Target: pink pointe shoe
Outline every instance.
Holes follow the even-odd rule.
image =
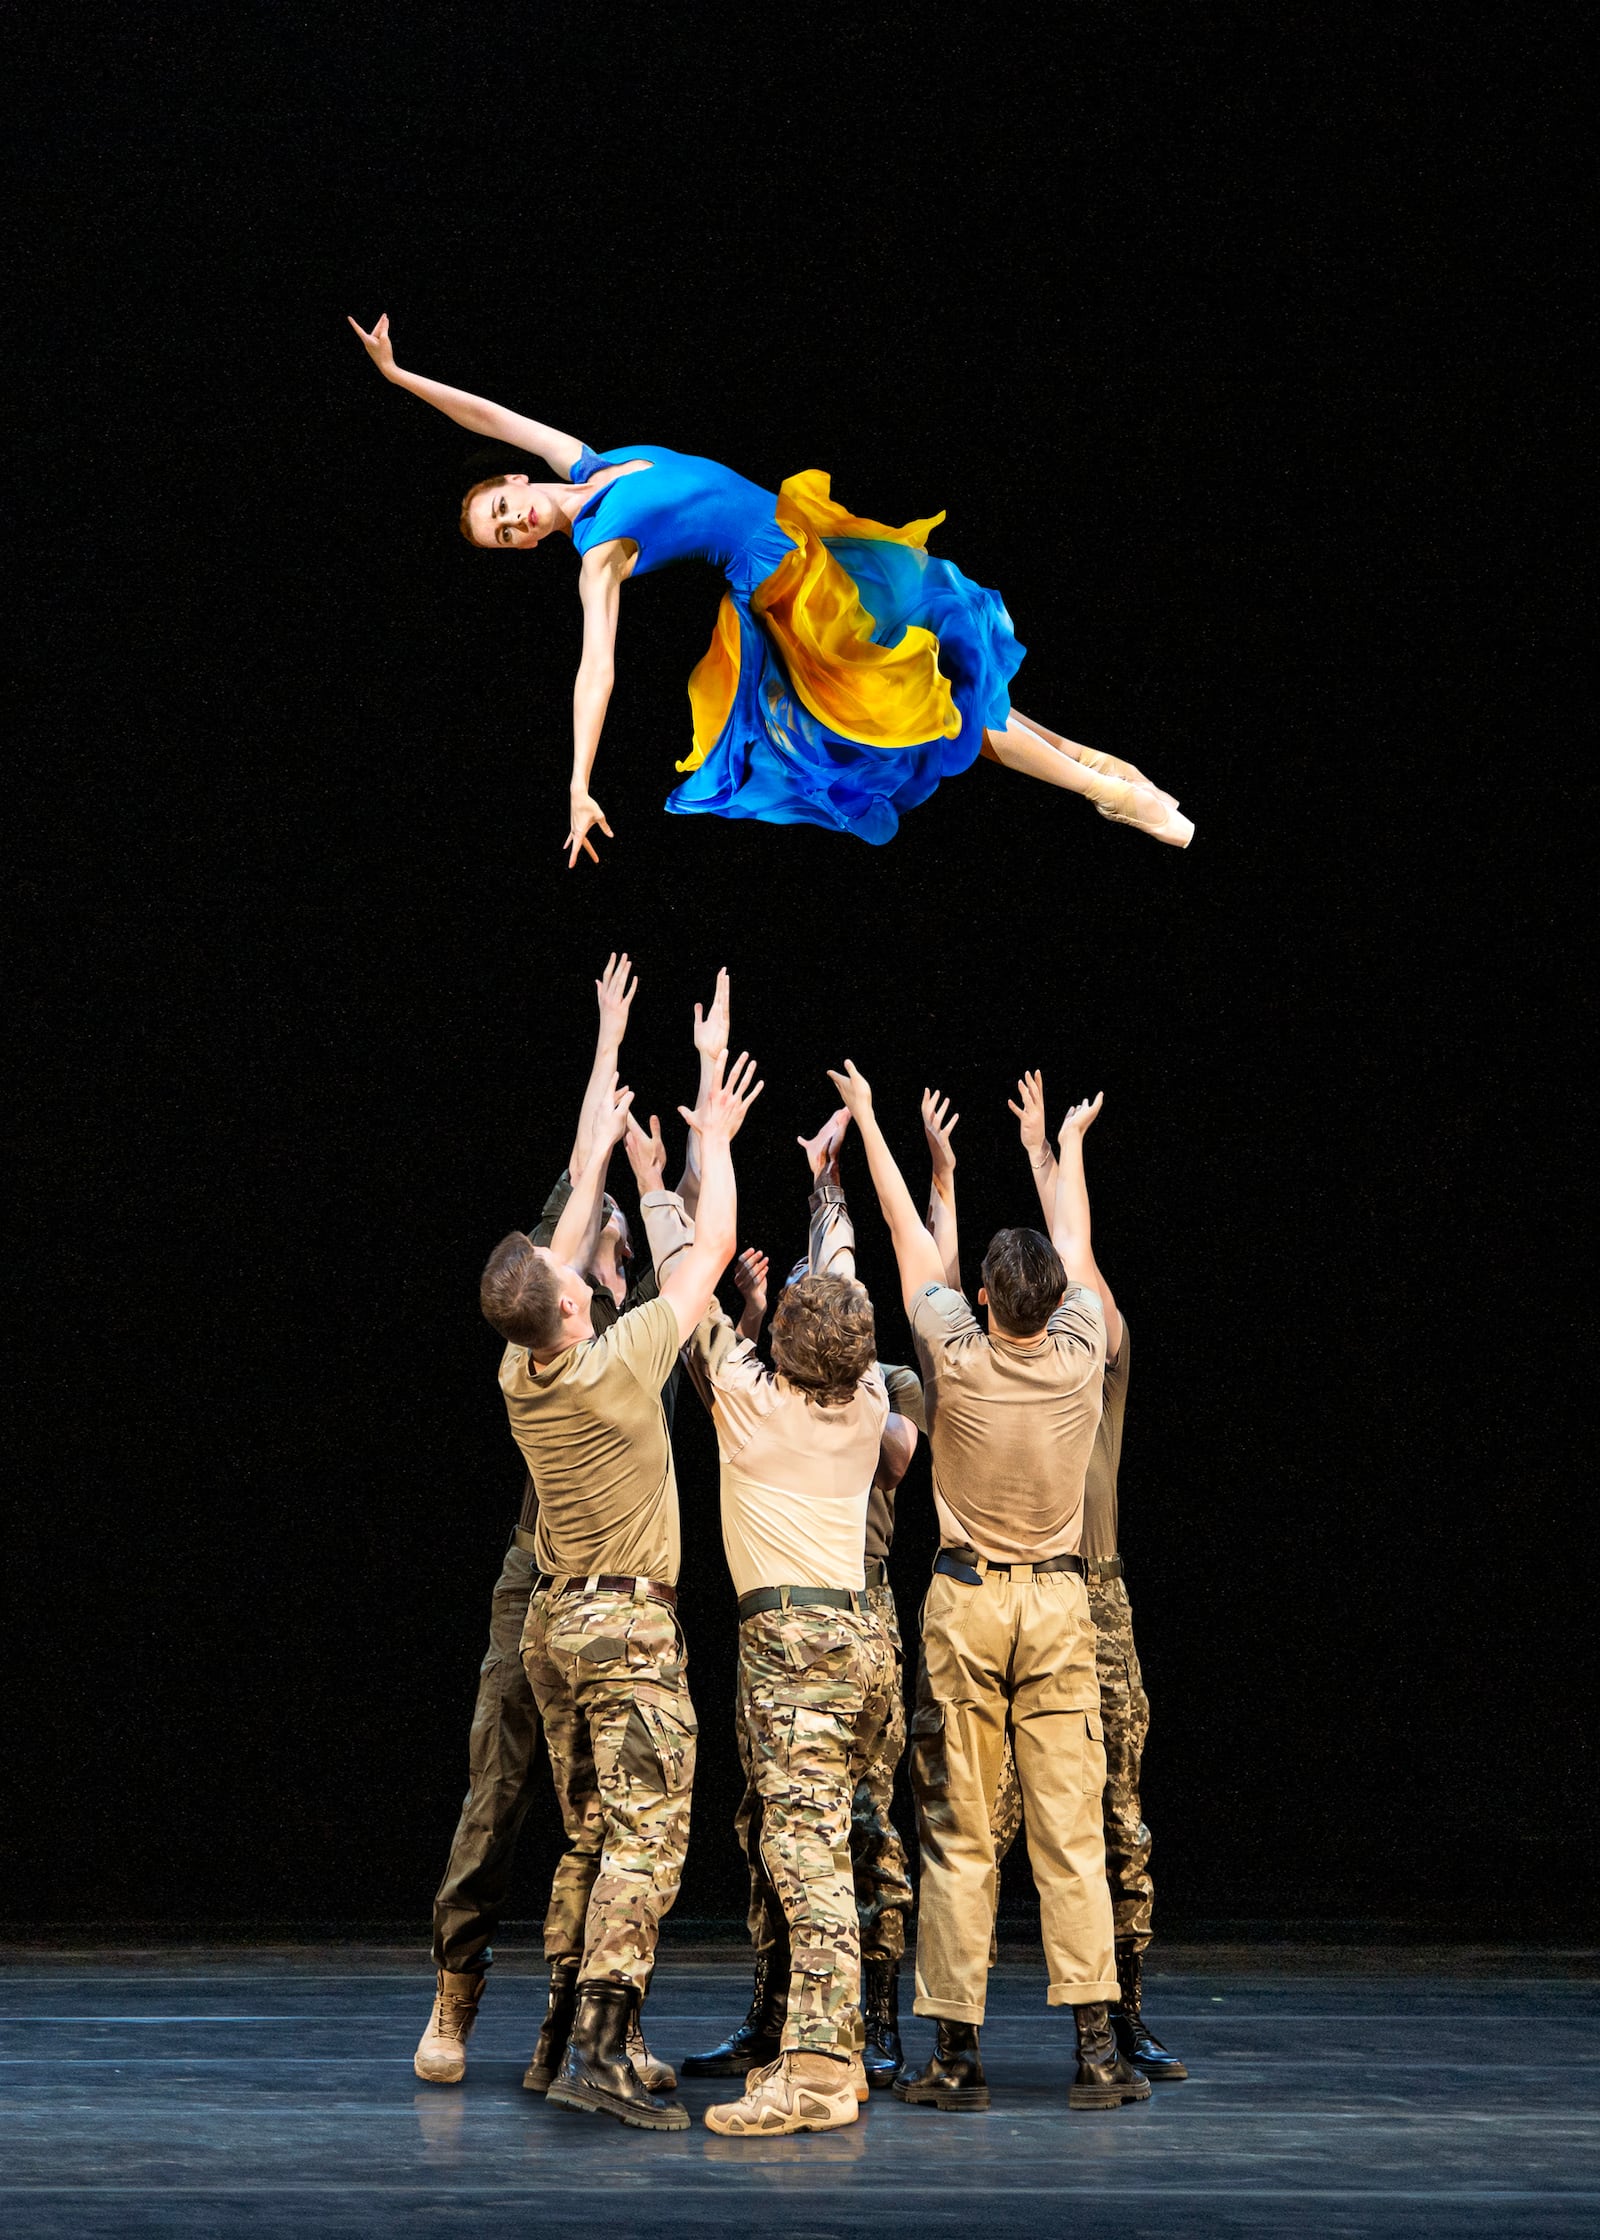
[[[1174,799],[1146,783],[1129,788],[1129,806],[1125,808],[1096,803],[1097,813],[1108,820],[1129,826],[1169,845],[1186,849],[1193,839],[1195,828],[1192,821],[1181,815]]]

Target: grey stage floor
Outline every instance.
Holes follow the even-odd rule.
[[[1065,2107],[1070,2021],[1045,2009],[1040,1967],[1014,1958],[997,1971],[984,2047],[995,2103],[986,2117],[939,2116],[876,2094],[857,2125],[842,2133],[755,2144],[718,2139],[704,2129],[655,2137],[551,2109],[518,2087],[541,1999],[534,1955],[503,1959],[485,2003],[463,2089],[421,2087],[409,2064],[431,1991],[425,1964],[393,1948],[218,1949],[0,1954],[0,2229],[8,2240],[368,2234],[435,2240],[494,2231],[640,2240],[676,2234],[779,2233],[792,2236],[1090,2234],[1116,2240],[1193,2235],[1574,2235],[1600,2232],[1600,1991],[1592,1955],[1169,1949],[1148,1983],[1147,2009],[1190,2063],[1192,2078],[1118,2114],[1070,2115]],[[736,1959],[668,1951],[651,1998],[650,2039],[669,2058],[707,2041],[742,2011],[749,1973]],[[689,2086],[683,2094],[695,2117],[727,2088]],[[922,2047],[932,2025],[911,2020],[907,2038]]]

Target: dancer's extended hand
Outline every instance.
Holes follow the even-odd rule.
[[[365,330],[351,317],[347,316],[348,322],[357,334],[369,356],[385,378],[392,378],[397,366],[390,338],[388,314],[380,316],[372,331]]]
[[[758,1323],[765,1316],[768,1298],[767,1286],[769,1269],[768,1257],[757,1248],[747,1247],[736,1259],[732,1270],[735,1283],[744,1301],[747,1312]]]
[[[703,1138],[720,1135],[731,1143],[741,1127],[749,1109],[764,1087],[764,1081],[752,1081],[756,1062],[743,1052],[725,1078],[726,1052],[717,1056],[700,1102],[694,1110],[679,1106],[680,1116]]]
[[[610,1084],[602,1096],[595,1122],[595,1156],[609,1159],[610,1154],[627,1130],[633,1094],[632,1088],[618,1086],[618,1076],[613,1072]]]
[[[923,1124],[932,1162],[935,1180],[947,1179],[953,1174],[956,1163],[950,1139],[960,1114],[949,1114],[949,1099],[936,1090],[924,1089],[921,1106]]]
[[[730,1028],[730,982],[726,967],[718,970],[713,1000],[703,1013],[700,1003],[695,1004],[693,1038],[694,1046],[703,1059],[710,1060],[727,1051]]]
[[[828,1076],[840,1094],[843,1105],[858,1125],[873,1112],[873,1100],[870,1086],[851,1060],[846,1060],[844,1072],[829,1070]]]
[[[598,864],[599,858],[591,842],[586,835],[596,827],[608,838],[615,837],[601,807],[586,790],[573,789],[570,796],[571,828],[562,846],[568,850],[568,868],[575,867],[580,849]]]
[[[1064,1147],[1073,1135],[1081,1139],[1100,1112],[1103,1102],[1103,1091],[1098,1093],[1093,1100],[1082,1100],[1069,1109],[1059,1132],[1059,1142]]]
[[[648,1135],[630,1111],[624,1147],[641,1198],[663,1188],[667,1152],[658,1117],[652,1113]]]
[[[851,1114],[841,1106],[812,1138],[797,1137],[797,1142],[806,1155],[814,1182],[821,1183],[824,1179],[836,1185],[839,1181],[839,1158],[842,1144],[849,1127]]]
[[[1041,1072],[1036,1070],[1024,1075],[1017,1084],[1019,1101],[1008,1099],[1008,1109],[1019,1119],[1021,1142],[1031,1164],[1037,1167],[1043,1164],[1048,1154],[1047,1123]]]
[[[619,1046],[625,1034],[632,1002],[638,986],[637,977],[630,979],[631,963],[628,953],[613,953],[603,975],[595,984],[603,1034],[613,1048]]]

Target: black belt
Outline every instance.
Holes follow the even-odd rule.
[[[796,1586],[764,1588],[750,1592],[739,1598],[738,1615],[741,1622],[755,1615],[790,1606],[806,1607],[818,1606],[862,1612],[865,1595],[856,1590]]]
[[[1013,1569],[1030,1569],[1034,1575],[1066,1572],[1083,1576],[1087,1573],[1084,1559],[1076,1554],[1061,1554],[1032,1564],[986,1563],[985,1570],[988,1575],[998,1574],[1008,1577]],[[935,1572],[958,1579],[968,1584],[980,1585],[985,1575],[953,1551],[942,1549],[934,1565]]]
[[[1118,1556],[1107,1559],[1086,1559],[1087,1576],[1092,1581],[1121,1579],[1124,1574],[1123,1560]]]
[[[867,1558],[864,1564],[865,1581],[868,1587],[882,1587],[888,1584],[886,1560]]]
[[[658,1602],[676,1608],[677,1588],[668,1584],[628,1575],[594,1575],[582,1576],[550,1575],[535,1573],[531,1590],[536,1593],[554,1590],[560,1595],[597,1591],[638,1597],[645,1600]]]

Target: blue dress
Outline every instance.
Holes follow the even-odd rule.
[[[929,797],[942,777],[971,766],[987,728],[1003,729],[1009,716],[1009,682],[1024,657],[1001,598],[926,551],[926,535],[944,516],[892,528],[848,513],[830,498],[827,477],[814,471],[791,477],[775,495],[712,461],[648,444],[583,453],[571,475],[581,485],[603,467],[649,462],[603,486],[574,518],[573,540],[581,554],[610,539],[629,538],[638,547],[635,576],[683,559],[702,559],[722,569],[728,584],[710,649],[689,680],[695,743],[667,805],[671,812],[818,824],[880,844],[894,836],[900,813]]]

